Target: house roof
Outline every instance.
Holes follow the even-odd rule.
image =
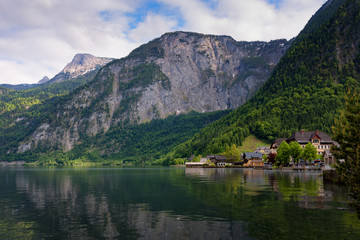
[[[286,140],[287,142],[296,141],[299,143],[306,143],[311,142],[311,139],[316,138],[320,138],[321,142],[324,143],[331,143],[335,142],[330,138],[330,136],[323,132],[319,131],[298,131],[296,132],[295,132]]]
[[[270,150],[270,148],[268,147],[259,147],[255,149],[255,151],[258,150]]]
[[[215,159],[217,161],[226,161],[226,156],[222,155],[209,155],[208,154],[207,159]]]
[[[288,140],[285,138],[278,138],[271,144],[271,148],[275,148],[279,147],[282,142]]]
[[[245,157],[248,159],[256,158],[260,158],[260,159],[262,158],[262,154],[261,153],[253,152],[245,152]]]

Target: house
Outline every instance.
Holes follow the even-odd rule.
[[[270,148],[268,147],[259,147],[257,148],[256,148],[254,152],[259,153],[263,154],[262,155],[266,154],[266,155],[270,154]]]
[[[207,158],[209,160],[215,164],[216,166],[221,167],[225,167],[226,163],[226,156],[222,155],[208,155]]]
[[[302,130],[294,133],[287,139],[285,140],[289,143],[293,142],[294,141],[298,142],[302,148],[304,148],[306,144],[310,142],[312,145],[316,147],[318,155],[319,154],[324,154],[325,151],[330,151],[332,145],[336,144],[336,142],[331,139],[330,136],[323,132],[317,130],[315,131],[306,131]]]
[[[261,153],[251,152],[245,152],[243,156],[244,162],[247,162],[243,165],[246,167],[255,167],[253,168],[260,167],[264,167],[264,164],[262,160],[262,155]]]
[[[271,154],[275,154],[277,153],[277,149],[283,141],[286,141],[286,138],[277,138],[279,139],[275,139],[277,140],[273,142],[270,147],[270,152]]]

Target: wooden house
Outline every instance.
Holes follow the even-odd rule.
[[[225,167],[227,158],[225,157],[227,156],[221,155],[209,155],[208,154],[207,159],[214,163],[217,167]]]
[[[302,148],[304,148],[306,144],[310,142],[317,149],[317,153],[320,154],[324,154],[325,151],[330,151],[330,150],[332,146],[333,145],[337,143],[331,139],[330,136],[323,132],[317,130],[315,131],[306,131],[302,130],[292,134],[288,139],[285,140],[289,143],[290,143],[294,141],[298,142]]]
[[[270,148],[268,147],[259,147],[257,148],[256,148],[254,152],[259,153],[263,154],[262,155],[266,154],[266,155],[270,154]]]
[[[255,168],[260,167],[264,167],[264,164],[262,160],[262,155],[261,153],[251,152],[246,152],[245,154],[244,152],[243,158],[245,163],[244,164],[245,167],[253,167]]]

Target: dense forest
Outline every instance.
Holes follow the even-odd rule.
[[[273,72],[270,78],[252,99],[235,111],[204,129],[191,140],[178,146],[168,155],[175,158],[187,156],[191,153],[200,154],[220,153],[224,151],[225,146],[233,144],[240,145],[245,137],[251,133],[270,143],[278,137],[287,137],[293,132],[301,129],[310,130],[318,129],[331,134],[331,128],[335,117],[339,115],[339,111],[344,105],[344,96],[349,88],[358,88],[360,76],[360,53],[359,49],[360,31],[360,1],[356,0],[334,1],[326,9],[321,9],[319,14],[326,16],[321,18],[316,14],[286,53]],[[334,13],[332,17],[328,15]]]
[[[33,88],[22,90],[13,90],[2,87],[0,87],[0,115],[7,113],[12,113],[9,115],[14,115],[17,113],[21,113],[33,105],[39,104],[50,98],[66,95],[78,87],[85,84],[93,79],[97,72],[98,71],[94,71],[79,77],[66,81],[50,84],[39,85],[39,86]],[[2,123],[7,121],[6,117],[2,117],[4,118],[0,118],[0,127],[7,127]]]
[[[19,142],[39,125],[43,120],[54,117],[51,110],[56,103],[61,102],[63,97],[65,97],[74,90],[93,80],[98,71],[93,71],[77,78],[61,82],[41,85],[34,88],[18,91],[0,87],[0,154],[5,154],[10,148],[14,148]],[[2,158],[6,158],[4,155]]]
[[[125,124],[119,127],[113,128],[104,135],[99,134],[94,137],[84,137],[82,143],[69,152],[55,151],[45,153],[40,149],[36,151],[28,152],[21,154],[10,154],[1,156],[0,160],[10,161],[23,160],[30,162],[38,161],[39,165],[68,165],[83,164],[84,162],[95,163],[106,163],[106,162],[126,164],[171,164],[175,163],[173,158],[165,163],[158,160],[176,146],[183,142],[188,140],[195,134],[199,132],[202,128],[228,114],[230,110],[207,113],[200,113],[192,112],[187,114],[173,115],[163,119],[154,120],[147,123],[133,125]],[[9,137],[16,137],[15,130]],[[27,129],[22,130],[27,132]]]

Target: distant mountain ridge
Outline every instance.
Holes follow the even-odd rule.
[[[172,115],[194,111],[199,112],[209,112],[227,109],[233,109],[244,103],[257,91],[270,75],[272,70],[286,51],[290,43],[286,40],[277,40],[269,42],[238,42],[227,36],[217,36],[183,32],[166,33],[159,38],[141,46],[130,53],[128,57],[110,62],[101,69],[93,81],[72,93],[51,108],[54,116],[51,121],[45,121],[20,144],[17,151],[24,152],[34,149],[60,149],[68,151],[81,142],[84,137],[91,137],[97,134],[103,134],[125,123],[132,124],[142,123]],[[31,124],[31,119],[24,118],[23,124]],[[71,73],[70,69],[66,67],[63,72]]]
[[[75,55],[71,62],[66,65],[64,69],[57,74],[51,79],[45,76],[36,84],[0,84],[0,86],[10,89],[15,90],[24,90],[34,88],[40,86],[44,84],[49,84],[57,82],[60,82],[77,78],[89,73],[95,71],[99,70],[100,68],[115,59],[112,58],[98,57],[85,53],[80,53]]]

